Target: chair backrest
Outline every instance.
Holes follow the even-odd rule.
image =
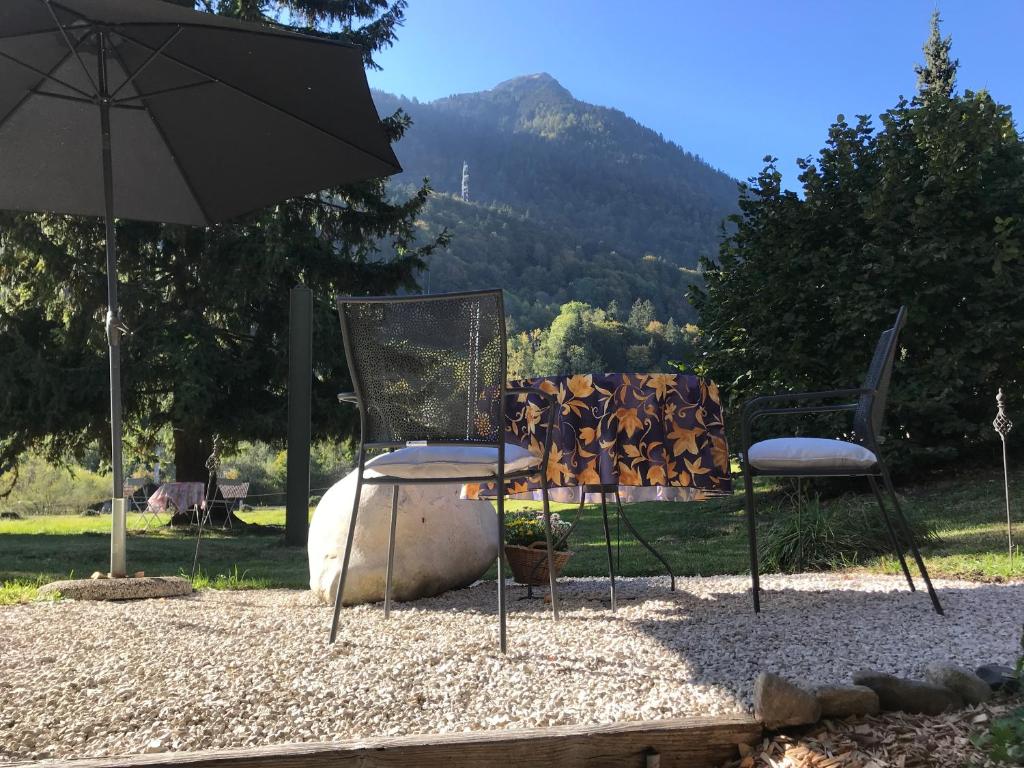
[[[863,383],[863,388],[873,390],[875,396],[865,395],[861,397],[854,415],[853,429],[859,438],[867,440],[876,439],[882,427],[891,376],[898,344],[899,333],[905,325],[907,310],[903,305],[899,310],[894,325],[882,333],[877,344],[866,376]]]
[[[223,498],[233,500],[243,500],[247,497],[250,484],[249,482],[218,482],[218,487]]]
[[[407,297],[337,298],[337,304],[353,388],[360,401],[364,443],[402,443],[410,441],[463,442],[497,444],[502,432],[506,370],[506,331],[501,290]]]

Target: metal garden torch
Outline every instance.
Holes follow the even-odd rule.
[[[1004,473],[1004,486],[1007,522],[1008,547],[1011,563],[1013,556],[1012,523],[1009,490],[1009,482],[1007,452],[1007,437],[1014,425],[1005,412],[1005,397],[1001,387],[996,395],[997,409],[997,414],[993,422],[993,427],[1000,437],[1002,442],[1002,450]]]

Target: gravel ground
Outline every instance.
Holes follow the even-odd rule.
[[[752,614],[746,577],[686,578],[672,594],[665,578],[620,579],[618,614],[607,611],[605,579],[565,580],[563,619],[554,625],[541,601],[519,601],[523,588],[510,589],[509,655],[497,654],[494,583],[398,606],[386,624],[380,605],[346,609],[337,645],[325,644],[331,611],[302,591],[204,592],[191,597],[122,603],[59,602],[0,608],[0,761],[111,755],[404,734],[651,719],[748,711],[753,678],[763,669],[819,683],[846,681],[852,672],[866,667],[914,676],[931,660],[950,660],[972,667],[981,662],[1013,662],[1024,617],[1024,583],[993,585],[937,581],[947,616],[935,616],[925,593],[910,594],[900,578],[833,574],[763,577],[762,615]]]

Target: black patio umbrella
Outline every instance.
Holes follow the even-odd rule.
[[[358,47],[200,13],[157,0],[0,0],[0,209],[103,216],[106,223],[108,310],[106,326],[110,357],[113,498],[123,497],[119,342],[123,329],[118,313],[114,218],[122,218],[206,226],[282,200],[355,180],[390,175],[400,170],[371,99]],[[114,504],[111,571],[124,573],[124,501]]]

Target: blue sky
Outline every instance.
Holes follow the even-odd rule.
[[[816,153],[837,113],[876,115],[915,90],[914,64],[919,63],[932,9],[940,9],[944,33],[953,35],[953,55],[960,59],[959,87],[989,90],[998,101],[1024,109],[1024,67],[1019,46],[1024,23],[1023,0],[746,0],[651,0],[631,6],[610,0],[411,0],[397,46],[378,57],[384,71],[369,74],[372,87],[424,100],[487,88],[517,75],[548,71],[581,100],[617,108],[739,179],[756,174],[766,153],[779,157],[787,186],[797,187],[795,157]]]

